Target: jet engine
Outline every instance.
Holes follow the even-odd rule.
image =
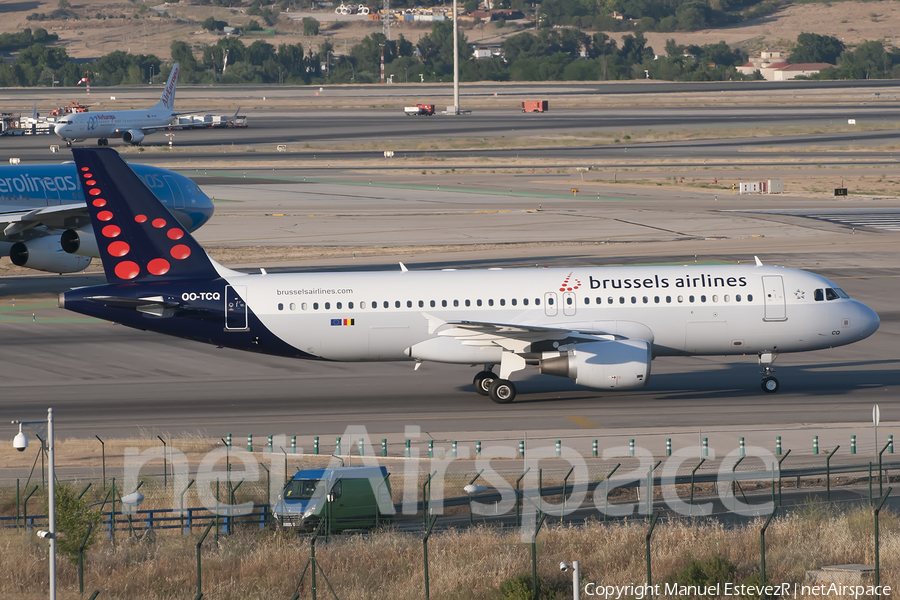
[[[546,352],[539,364],[540,373],[545,374],[573,378],[577,384],[595,388],[632,389],[643,387],[649,379],[651,358],[650,344],[643,340],[624,339],[620,340],[589,342],[576,344],[561,352],[556,356],[550,356]]]
[[[91,262],[91,257],[80,256],[64,252],[61,246],[61,236],[49,235],[13,244],[10,250],[10,258],[14,265],[55,273],[71,273],[80,271],[86,268]]]
[[[96,238],[92,231],[82,229],[78,230],[74,229],[68,229],[61,234],[60,243],[62,248],[66,253],[90,257],[99,257],[99,251]]]
[[[124,132],[122,138],[124,142],[129,143],[135,145],[139,144],[143,140],[145,136],[143,132],[139,130],[129,130]]]

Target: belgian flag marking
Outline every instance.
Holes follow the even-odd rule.
[[[355,319],[331,319],[331,326],[355,326]]]

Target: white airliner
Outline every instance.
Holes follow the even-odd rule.
[[[88,204],[108,284],[71,290],[60,296],[60,307],[138,328],[239,349],[298,358],[338,361],[418,361],[486,365],[473,381],[475,390],[498,403],[512,402],[517,392],[510,375],[532,366],[545,374],[573,378],[577,384],[605,390],[631,390],[646,385],[653,356],[757,355],[763,374],[762,389],[769,394],[778,390],[779,383],[770,373],[779,353],[816,350],[849,344],[870,336],[879,327],[879,318],[868,306],[851,299],[830,280],[806,271],[761,265],[696,266],[580,267],[565,269],[457,270],[433,271],[359,272],[278,274],[243,274],[213,262],[189,234],[173,223],[168,212],[112,149],[75,149],[74,154],[86,198],[97,198]]]
[[[79,142],[89,139],[97,139],[100,146],[108,146],[108,138],[122,138],[124,142],[139,146],[145,136],[170,126],[176,116],[197,111],[178,112],[174,111],[174,103],[179,67],[177,62],[173,67],[159,102],[149,109],[76,113],[68,115],[58,121],[54,129],[55,134],[67,143],[70,148],[73,142]]]

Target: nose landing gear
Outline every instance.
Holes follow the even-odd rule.
[[[775,393],[779,390],[780,386],[778,379],[771,375],[774,371],[773,363],[777,358],[777,352],[764,352],[759,354],[759,360],[760,370],[763,376],[761,383],[762,390],[767,393]]]

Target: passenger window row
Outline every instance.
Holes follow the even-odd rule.
[[[507,299],[500,299],[496,304],[492,298],[485,301],[480,299],[472,300],[443,300],[439,302],[441,308],[456,307],[506,306]],[[314,310],[345,310],[343,302],[308,303],[304,302],[299,305],[300,311]],[[438,301],[433,300],[427,301],[420,300],[415,303],[411,300],[403,302],[395,300],[392,308],[438,308]],[[679,296],[665,296],[664,300],[665,304],[678,303],[696,303],[698,299],[696,295]],[[360,301],[357,306],[361,310],[382,308],[387,309],[392,307],[391,301],[373,302]],[[625,297],[621,296],[616,299],[612,297],[606,298],[606,304],[639,304],[638,296]],[[511,299],[508,305],[515,306],[529,306],[533,301],[534,306],[540,306],[542,299],[536,298],[532,301],[526,297],[524,300]],[[847,297],[842,291],[829,289],[825,290],[816,290],[816,301],[821,300],[820,293],[830,292],[835,294],[834,298],[827,296],[828,300],[836,299],[839,292]],[[346,310],[353,310],[357,305],[352,300],[346,303]],[[663,303],[663,298],[655,295],[651,303],[658,304]],[[640,303],[651,304],[650,296],[642,296]],[[707,295],[699,295],[699,303],[705,303],[709,300]],[[575,302],[570,295],[565,298],[567,305],[571,306]],[[732,296],[726,294],[722,298],[726,304],[732,301]],[[735,302],[739,303],[743,301],[742,295],[738,294],[733,297]],[[295,303],[289,303],[289,310],[296,311],[299,306]],[[712,295],[710,299],[714,303],[719,303],[719,295]],[[597,305],[603,305],[603,298],[598,297],[593,301]],[[286,306],[282,303],[278,303],[278,311],[284,311]],[[753,302],[752,294],[746,294],[746,302]],[[552,296],[546,298],[549,305],[554,305],[554,300]],[[591,305],[591,298],[584,297],[585,305]]]
[[[501,306],[507,306],[507,299],[501,299],[496,302],[493,298],[486,301],[480,299],[472,300],[468,299],[462,300],[455,299],[451,301],[443,300],[439,302],[441,308],[455,307],[487,306],[492,307],[496,305]],[[308,303],[304,302],[299,305],[300,310],[305,311],[310,309],[315,310],[344,310],[344,302],[339,302],[332,303],[328,302],[321,303],[317,302]],[[393,302],[393,308],[438,308],[438,301],[433,300],[428,301],[420,300],[415,303],[411,300],[403,302],[397,300]],[[392,307],[392,302],[383,300],[380,305],[378,301],[369,302],[362,301],[358,303],[359,309],[376,309],[380,308],[387,309]],[[528,306],[533,302],[533,306],[541,306],[541,299],[535,297],[533,301],[527,298],[520,300],[515,298],[508,301],[510,306],[518,306],[521,301],[521,306]],[[346,303],[346,310],[353,310],[357,304],[352,301]],[[295,311],[299,306],[295,303],[289,303],[289,310]],[[278,303],[278,310],[282,311],[286,306],[282,303]],[[548,303],[553,305],[553,299],[549,298]]]
[[[613,297],[607,297],[606,304],[638,304],[639,300],[637,296],[632,296],[628,299],[621,295],[617,300]],[[674,297],[674,301],[678,303],[685,303],[685,296],[679,295]],[[643,304],[651,304],[651,299],[647,296],[642,296],[640,302]],[[653,304],[660,304],[664,300],[659,296],[654,296],[652,300]],[[686,300],[690,303],[695,303],[698,297],[694,295],[689,295]],[[731,302],[733,296],[725,294],[722,298],[725,303]],[[673,296],[665,296],[664,303],[673,304]],[[707,295],[699,295],[699,302],[706,303],[708,299]],[[712,295],[710,299],[714,303],[719,303],[719,295]],[[593,301],[598,305],[602,305],[604,301],[602,297],[598,297]],[[734,302],[742,302],[743,298],[740,294],[734,296]],[[753,296],[749,293],[746,297],[746,302],[753,302]],[[588,306],[591,302],[591,298],[585,297],[584,302]]]

